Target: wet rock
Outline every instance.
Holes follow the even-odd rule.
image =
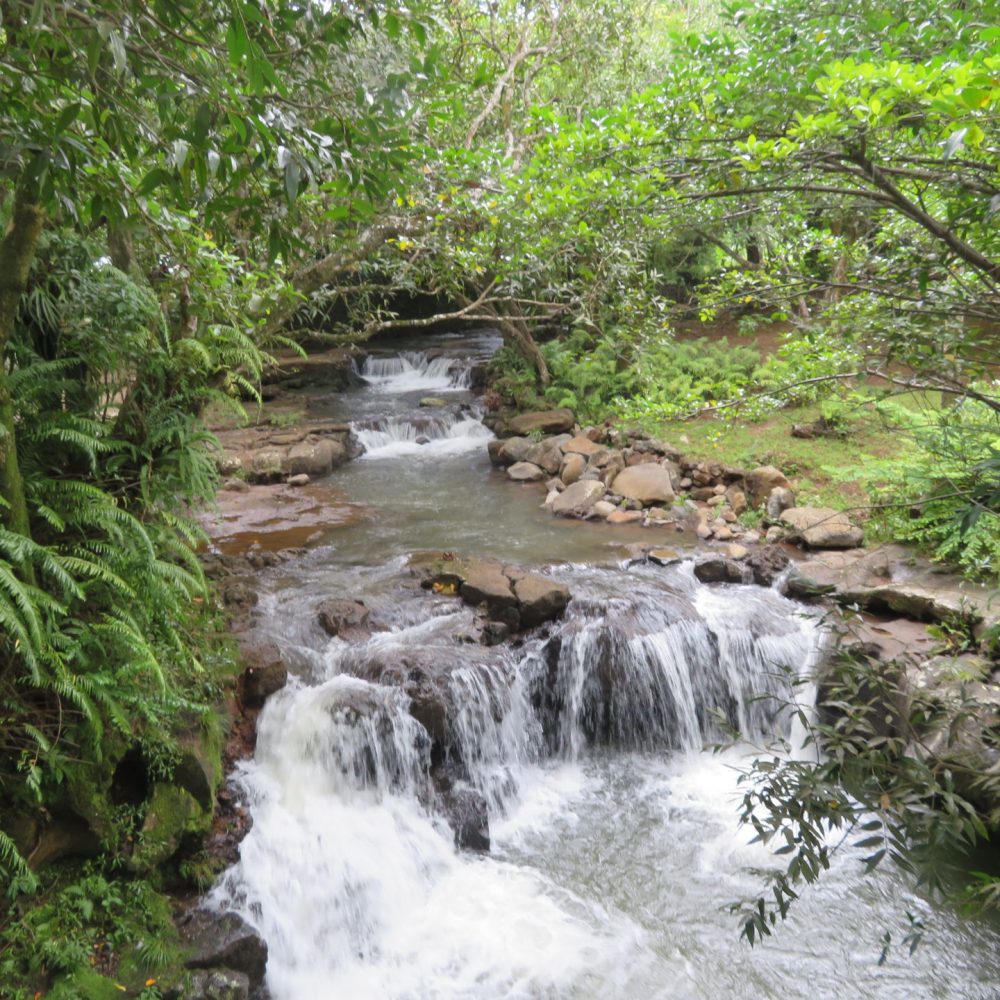
[[[788,554],[780,548],[773,546],[769,546],[754,551],[746,558],[746,565],[750,568],[755,582],[760,585],[770,587],[786,569],[790,561]]]
[[[582,453],[571,452],[566,455],[561,465],[560,476],[563,483],[568,486],[578,481],[581,477],[587,465],[587,461]]]
[[[247,609],[256,605],[259,599],[257,592],[251,584],[245,580],[234,579],[227,582],[222,589],[222,595],[223,603],[228,607],[238,609]]]
[[[305,473],[301,473],[289,477],[287,481],[288,485],[294,487],[300,487],[308,485],[311,481],[311,477]]]
[[[419,402],[419,406],[427,408],[441,408],[448,405],[448,401],[439,397],[423,397]]]
[[[599,500],[591,509],[592,514],[597,517],[607,518],[611,514],[615,513],[617,509],[616,505],[605,500]]]
[[[612,487],[614,492],[624,497],[638,501],[645,505],[664,503],[673,504],[674,494],[670,473],[659,464],[651,463],[644,463],[626,468],[614,479]]]
[[[263,984],[267,960],[267,945],[261,936],[245,921],[235,913],[215,913],[204,910],[193,910],[178,923],[184,955],[184,964],[187,969],[200,970],[224,969],[243,974],[247,979],[250,991],[258,989]]]
[[[863,531],[852,524],[846,514],[829,508],[815,507],[798,507],[784,511],[781,515],[781,521],[793,529],[796,535],[810,548],[827,549],[853,548],[860,546],[863,541]]]
[[[768,495],[765,508],[768,519],[777,522],[785,511],[795,506],[795,495],[791,490],[783,487],[775,487]]]
[[[274,644],[268,643],[249,655],[244,652],[244,659],[250,660],[240,679],[239,689],[240,701],[246,708],[259,709],[269,697],[284,687],[287,682],[288,672],[278,649]]]
[[[694,566],[694,574],[698,580],[704,583],[742,583],[747,582],[750,574],[741,564],[732,559],[721,556],[709,556],[701,559]]]
[[[598,480],[581,480],[567,487],[565,491],[556,498],[552,505],[553,512],[556,516],[577,517],[585,517],[591,509],[605,494],[605,486]]]
[[[223,480],[219,488],[224,491],[243,493],[249,491],[250,487],[248,483],[243,479],[234,476],[230,476]]]
[[[363,602],[349,599],[330,599],[322,602],[317,609],[317,619],[320,625],[328,635],[346,639],[361,638],[369,633],[367,626],[369,613]]]
[[[546,472],[537,465],[527,461],[520,461],[510,466],[507,470],[507,474],[510,479],[519,482],[534,482],[539,481],[545,478]]]
[[[522,627],[532,627],[561,616],[570,601],[570,591],[565,586],[538,574],[528,573],[514,577],[513,590],[519,604],[521,623]]]
[[[575,416],[570,409],[558,409],[557,410],[528,412],[515,417],[508,422],[508,429],[515,435],[526,435],[540,430],[543,434],[558,434],[571,431],[575,423]]]
[[[790,484],[782,472],[774,466],[761,466],[753,470],[746,475],[746,494],[751,505],[757,507],[761,505],[775,488],[788,488]]]
[[[485,798],[481,793],[470,787],[452,787],[440,795],[439,799],[445,817],[455,836],[455,843],[458,848],[480,852],[490,852],[490,840],[488,810]]]

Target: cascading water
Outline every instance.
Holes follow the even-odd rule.
[[[496,539],[504,551],[525,535],[537,551],[563,552],[590,527],[575,525],[560,537],[549,520],[532,529],[533,500],[509,523],[478,489],[471,452],[440,447],[435,464],[413,462],[465,421],[474,421],[477,452],[488,435],[473,411],[421,414],[394,381],[428,377],[440,359],[406,355],[366,370],[373,398],[358,434],[370,433],[368,457],[341,472],[343,488],[388,499],[408,519],[394,535],[388,514],[377,538],[364,526],[282,571],[260,603],[259,636],[279,644],[299,676],[269,702],[260,719],[256,754],[237,773],[254,818],[237,863],[211,892],[210,905],[236,909],[260,930],[269,944],[268,987],[274,1000],[514,1000],[755,1000],[954,997],[997,1000],[997,934],[939,912],[933,938],[905,962],[878,967],[879,938],[907,910],[930,919],[928,903],[905,892],[891,872],[866,880],[849,852],[800,904],[774,942],[752,952],[740,943],[727,904],[757,892],[774,857],[736,828],[740,748],[712,756],[701,751],[732,725],[751,740],[789,729],[787,701],[819,652],[823,634],[815,619],[771,589],[701,585],[687,563],[586,566],[565,555],[553,571],[575,595],[562,621],[517,649],[470,644],[473,614],[453,598],[428,594],[407,583],[404,551]],[[363,597],[376,631],[362,642],[326,638],[315,625],[315,603],[328,596]],[[487,855],[455,850],[455,804],[465,802],[488,811],[492,847]]]
[[[369,356],[365,359],[361,371],[361,377],[383,391],[396,392],[466,390],[470,387],[471,369],[467,361],[453,357],[439,356],[431,358],[424,352],[404,352],[392,357]]]

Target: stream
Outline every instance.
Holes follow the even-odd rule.
[[[729,903],[757,895],[777,859],[736,824],[747,746],[713,753],[703,747],[722,739],[716,709],[751,742],[789,728],[788,712],[777,706],[793,675],[805,677],[822,651],[823,631],[814,615],[769,588],[699,584],[689,562],[629,564],[623,545],[654,541],[648,529],[558,520],[542,509],[540,488],[515,484],[489,464],[481,409],[469,388],[471,366],[497,349],[500,339],[488,332],[427,337],[374,352],[360,370],[365,384],[338,394],[315,391],[308,397],[309,415],[350,419],[367,453],[334,473],[335,486],[363,513],[300,558],[264,576],[254,638],[278,644],[290,668],[290,684],[269,700],[260,718],[256,754],[235,773],[254,817],[238,863],[213,888],[207,904],[240,912],[269,942],[267,986],[274,1000],[695,1000],[838,998],[997,1000],[1000,994],[1000,933],[993,923],[965,918],[914,893],[894,870],[863,877],[859,851],[846,847],[770,940],[752,950],[741,939]],[[518,644],[486,647],[470,642],[474,612],[452,597],[421,590],[407,566],[413,552],[446,550],[538,567],[570,588],[573,598],[563,620]],[[442,773],[452,794],[471,794],[489,808],[490,851],[459,850],[440,804]],[[443,760],[400,687],[377,681],[399,667],[431,677],[445,711]],[[351,642],[325,636],[317,623],[316,605],[327,598],[361,599],[369,610],[373,634]],[[903,937],[906,911],[927,923],[928,936],[911,958],[900,946],[879,966],[882,933]],[[681,551],[693,545],[672,535],[663,542]],[[419,406],[423,397],[439,397],[445,406]]]

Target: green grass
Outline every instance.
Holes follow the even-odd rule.
[[[716,417],[685,421],[670,421],[660,426],[659,434],[686,454],[701,459],[710,459],[750,469],[759,465],[776,465],[793,482],[799,503],[829,506],[840,509],[862,507],[870,502],[868,492],[858,483],[856,473],[872,462],[896,456],[909,445],[908,440],[869,404],[858,404],[846,410],[846,423],[843,435],[802,439],[791,437],[791,431],[794,424],[810,424],[820,416],[820,405],[784,409],[754,422],[745,421],[738,409],[731,410],[729,418]]]

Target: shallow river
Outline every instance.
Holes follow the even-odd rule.
[[[211,904],[239,909],[269,941],[268,987],[275,1000],[493,1000],[497,998],[773,1000],[836,998],[1000,998],[1000,936],[996,927],[931,905],[890,870],[865,879],[857,856],[843,850],[819,886],[808,890],[772,939],[752,950],[741,940],[729,903],[758,894],[775,859],[736,824],[743,748],[712,755],[701,747],[719,737],[710,710],[720,707],[749,739],[761,740],[786,721],[756,694],[785,692],[775,667],[806,673],[823,642],[819,626],[804,609],[761,587],[702,586],[686,564],[627,566],[622,545],[652,539],[648,531],[554,520],[540,507],[540,490],[511,483],[486,460],[488,436],[468,385],[468,361],[494,351],[496,339],[483,335],[436,338],[427,354],[399,351],[368,359],[365,385],[338,396],[313,393],[310,413],[350,418],[369,451],[334,474],[336,486],[367,513],[298,561],[275,569],[261,602],[258,634],[282,647],[295,676],[262,713],[256,756],[238,773],[255,817],[240,858],[210,895]],[[495,556],[542,567],[568,584],[574,596],[553,651],[541,639],[488,652],[463,642],[473,614],[452,599],[422,592],[407,574],[406,556],[420,549]],[[488,801],[492,844],[489,854],[456,851],[451,830],[435,808],[427,774],[427,739],[400,690],[357,679],[358,665],[419,655],[443,669],[455,709],[448,723],[464,785]],[[316,604],[327,597],[362,598],[380,630],[360,645],[327,638],[316,624]],[[886,929],[901,938],[907,910],[927,924],[929,936],[911,958],[900,949],[879,967],[880,939]],[[543,719],[534,693],[544,674],[559,692],[559,708]],[[426,395],[448,400],[443,409],[418,406]],[[677,548],[679,536],[664,534],[663,544]]]

